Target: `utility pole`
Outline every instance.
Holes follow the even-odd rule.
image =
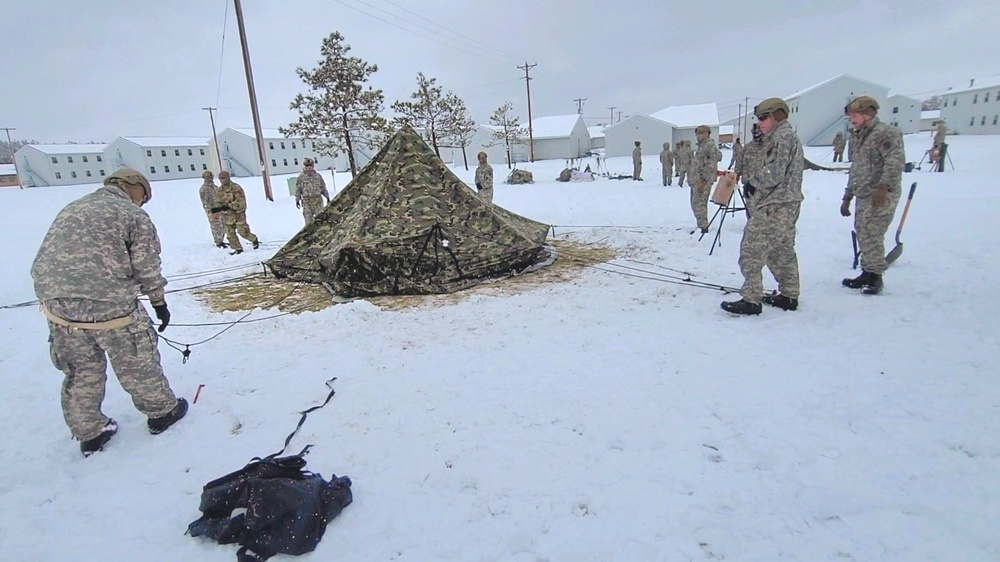
[[[615,112],[617,115],[617,122],[620,122],[621,120],[621,116],[623,112],[619,110],[620,111]]]
[[[615,112],[614,110],[618,107],[616,106],[611,106],[607,108],[611,111],[611,119],[609,124],[614,124]]]
[[[201,109],[209,112],[211,124],[213,140],[218,160],[219,166],[218,171],[220,172],[224,169],[221,156],[221,152],[219,147],[214,120],[214,114],[213,112],[217,110],[217,108],[211,107],[205,107]]]
[[[530,69],[536,67],[538,64],[530,64],[526,62],[524,66],[519,66],[516,68],[524,70],[526,83],[527,93],[528,126],[529,132],[529,145],[530,161],[534,162],[533,132],[531,106],[530,83],[531,78],[530,78],[529,73]]]
[[[249,96],[254,127],[258,150],[258,154],[266,199],[274,202],[264,148],[264,141],[257,103],[248,47],[247,42],[241,4],[240,0],[234,0],[235,10],[239,31]]]
[[[17,129],[4,127],[2,129],[6,131],[7,139],[8,143],[8,147],[11,152],[12,161],[14,165],[15,169],[15,174],[17,178],[20,190],[24,188],[22,179],[21,179],[16,160],[14,156],[14,151],[10,135],[10,131]]]
[[[587,100],[587,98],[577,98],[573,100],[577,103],[578,107],[578,114],[582,114],[582,110],[583,102]]]

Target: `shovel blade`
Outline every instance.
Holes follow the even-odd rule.
[[[900,242],[887,254],[885,258],[887,265],[891,265],[902,254],[903,248],[903,243]]]

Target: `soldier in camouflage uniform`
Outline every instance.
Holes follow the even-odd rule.
[[[841,215],[850,216],[850,206],[852,199],[857,198],[855,206],[855,223],[862,274],[856,278],[843,280],[843,285],[852,288],[858,288],[867,294],[879,294],[883,286],[882,276],[887,267],[885,259],[884,237],[893,217],[900,198],[905,160],[902,134],[899,129],[880,121],[877,116],[878,102],[869,96],[861,96],[851,101],[844,109],[855,131],[856,142],[848,183],[841,206]]]
[[[633,170],[632,179],[635,181],[642,181],[641,175],[642,165],[642,154],[640,141],[635,141],[632,153]]]
[[[732,149],[732,153],[731,160],[726,170],[732,170],[739,167],[739,163],[742,157],[743,147],[740,137],[737,137],[733,145]]]
[[[801,188],[804,164],[802,144],[788,121],[788,106],[781,98],[768,98],[754,108],[762,135],[760,141],[753,140],[744,153],[745,163],[742,170],[745,181],[745,190],[754,194],[746,202],[751,210],[741,243],[739,265],[745,280],[741,290],[741,300],[721,303],[722,309],[735,314],[761,314],[762,303],[791,311],[797,309],[800,286],[797,258],[794,247],[796,227],[803,197]],[[779,294],[763,296],[762,269],[766,265],[779,284]]]
[[[694,153],[690,145],[690,141],[684,140],[686,141],[681,141],[681,148],[678,157],[680,163],[679,186],[683,188],[685,179],[689,179],[689,185],[691,180],[687,177],[690,173],[692,164],[693,163]]]
[[[215,245],[220,248],[228,247],[224,242],[224,227],[220,213],[213,213],[211,210],[217,206],[215,201],[217,188],[214,183],[214,174],[210,171],[205,171],[202,175],[204,181],[199,190],[200,199],[208,220]]]
[[[833,147],[833,162],[843,162],[843,155],[846,143],[846,141],[842,132],[838,131],[835,136],[832,143]]]
[[[251,232],[246,220],[246,211],[247,207],[245,193],[240,185],[231,181],[231,174],[224,169],[219,175],[221,185],[217,192],[217,207],[212,211],[223,213],[223,222],[226,228],[226,234],[230,245],[234,250],[233,254],[239,254],[243,252],[243,248],[237,234],[252,243],[254,249],[259,248],[259,239]]]
[[[681,155],[683,147],[683,141],[679,141],[675,143],[673,152],[674,162],[674,176],[679,178],[681,170]],[[683,187],[682,183],[678,186]]]
[[[324,202],[328,203],[330,198],[324,179],[314,168],[314,162],[310,157],[303,160],[303,171],[296,180],[295,192],[296,206],[302,210],[306,226],[321,212]]]
[[[160,245],[155,226],[141,206],[151,199],[150,183],[137,171],[123,168],[109,175],[102,188],[67,205],[54,220],[44,238],[31,268],[35,291],[48,322],[51,361],[65,376],[60,397],[64,418],[74,438],[78,439],[85,457],[100,450],[117,431],[117,423],[102,412],[108,359],[123,389],[130,394],[137,409],[148,417],[148,428],[153,434],[161,432],[185,415],[188,403],[176,397],[162,371],[157,345],[158,337],[148,314],[137,298],[139,293],[147,295],[163,331],[171,320],[164,297],[165,280],[161,274]]]
[[[477,191],[480,197],[488,203],[492,203],[494,184],[494,171],[491,165],[487,162],[488,156],[486,152],[480,151],[477,155],[478,165],[475,174],[475,183]]]
[[[669,142],[663,142],[663,149],[659,155],[662,171],[662,181],[664,186],[672,186],[672,174],[674,158],[673,152],[671,151]]]
[[[698,150],[693,159],[690,178],[690,204],[697,223],[697,227],[703,233],[708,232],[708,225],[707,206],[711,188],[717,177],[717,164],[722,158],[721,152],[715,142],[710,136],[711,130],[707,125],[699,125],[695,132],[698,143]]]

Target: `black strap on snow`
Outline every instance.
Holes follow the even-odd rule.
[[[331,389],[330,392],[322,404],[313,406],[301,412],[301,416],[299,421],[294,430],[286,437],[283,447],[277,452],[262,458],[256,458],[251,461],[270,460],[276,458],[284,452],[297,432],[304,424],[309,413],[322,408],[326,406],[335,395],[335,391],[330,384],[337,379],[334,377],[324,383]],[[296,456],[300,457],[305,455],[312,446],[310,443]]]

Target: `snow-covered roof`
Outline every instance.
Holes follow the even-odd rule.
[[[651,117],[667,122],[679,128],[696,127],[700,125],[715,126],[719,126],[719,117],[717,104],[713,102],[704,104],[670,106],[652,114]]]
[[[265,139],[283,139],[287,138],[276,128],[262,128],[262,134]],[[251,138],[255,138],[256,134],[254,128],[250,127],[251,128],[231,128],[232,130],[242,134]]]
[[[979,90],[996,88],[1000,87],[1000,74],[985,77],[972,79],[971,84],[958,88],[951,89],[941,94],[944,96],[960,93],[970,92]]]
[[[803,95],[826,85],[840,79],[845,78],[856,80],[879,87],[888,89],[888,87],[884,85],[867,80],[865,80],[849,74],[843,73],[842,74],[835,76],[821,82],[795,92],[790,95],[782,98],[787,102],[802,96]]]
[[[210,137],[121,137],[122,139],[142,147],[178,147],[205,146],[209,141]]]
[[[734,132],[734,126],[732,125],[720,125],[719,128],[719,133],[720,135],[727,134],[733,134]]]
[[[936,119],[940,118],[941,114],[941,110],[926,110],[921,112],[921,119]]]
[[[569,137],[578,120],[583,118],[578,114],[555,116],[537,118],[532,120],[532,135],[535,140],[549,138]]]
[[[589,135],[592,139],[601,138],[605,137],[605,125],[599,125],[597,126],[592,126],[587,128]]]
[[[11,164],[0,164],[0,176],[11,176],[16,175],[16,170],[15,165]]]
[[[896,93],[890,91],[889,96],[888,94],[887,99],[891,100],[895,98],[899,99],[899,98],[914,102],[920,103],[919,99],[904,94]]]
[[[67,154],[65,155],[88,154],[94,154],[103,153],[108,144],[31,144],[24,146],[29,146],[43,153],[52,155]]]

